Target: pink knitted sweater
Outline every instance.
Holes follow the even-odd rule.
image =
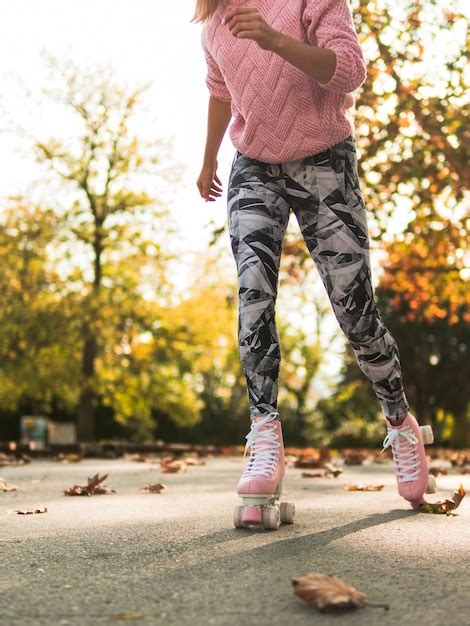
[[[242,154],[264,162],[279,163],[298,159],[325,150],[354,132],[354,121],[348,109],[356,103],[352,92],[364,83],[367,73],[366,64],[354,25],[348,0],[222,0],[213,16],[202,28],[201,39],[207,65],[206,83],[209,91],[215,98],[231,103],[232,121],[228,132],[233,144]],[[221,21],[227,6],[248,4],[257,8],[271,27],[303,42],[333,50],[336,55],[336,65],[334,74],[328,83],[321,84],[273,52],[262,49],[254,40],[236,38]]]

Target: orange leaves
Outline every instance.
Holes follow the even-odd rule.
[[[370,485],[362,484],[357,484],[349,483],[345,485],[344,489],[348,491],[379,491],[383,490],[384,486],[384,484],[368,484]]]
[[[77,463],[83,460],[83,455],[81,454],[73,453],[63,454],[65,453],[60,453],[53,459],[54,461],[66,464],[71,463]]]
[[[450,326],[458,323],[470,306],[470,293],[462,274],[465,264],[465,252],[468,248],[468,236],[465,229],[460,227],[458,221],[452,222],[441,216],[433,216],[432,221],[429,217],[417,218],[412,238],[406,241],[396,240],[384,246],[389,258],[378,289],[387,291],[391,306],[400,312],[403,320],[431,322],[445,319]],[[433,183],[428,187],[431,194],[435,186]],[[435,223],[441,225],[439,229],[434,228]]]
[[[91,477],[88,477],[88,481],[87,485],[83,486],[76,485],[64,490],[64,495],[79,496],[83,495],[86,496],[106,494],[111,493],[115,493],[115,490],[109,488],[105,485],[101,483],[108,477],[108,473],[100,477],[98,473]]]
[[[291,580],[295,594],[309,604],[322,612],[349,609],[361,608],[365,606],[371,606],[380,607],[388,610],[388,605],[384,604],[375,604],[369,603],[366,599],[366,594],[358,590],[341,579],[337,577],[316,572],[312,572],[302,576],[296,577]]]
[[[425,503],[421,504],[419,508],[423,511],[427,513],[453,515],[452,511],[456,509],[460,504],[466,493],[463,485],[460,485],[459,489],[454,492],[451,500],[448,499],[434,503]]]

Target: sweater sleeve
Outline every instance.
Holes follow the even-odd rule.
[[[205,29],[203,27],[201,34],[201,41],[205,57],[207,70],[206,77],[206,84],[210,94],[216,98],[225,102],[231,102],[231,95],[226,85],[218,64],[210,53],[207,45]]]
[[[348,0],[307,0],[302,16],[302,21],[305,28],[308,42],[319,47],[333,50],[336,55],[336,64],[333,76],[327,83],[316,82],[324,89],[336,92],[347,93],[353,92],[365,82],[367,75],[367,66],[355,28],[351,11]]]

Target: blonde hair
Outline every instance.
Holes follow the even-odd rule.
[[[225,1],[223,0],[196,0],[196,5],[195,12],[191,20],[191,21],[196,23],[209,21],[215,12],[219,5]]]

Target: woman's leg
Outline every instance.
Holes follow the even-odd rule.
[[[359,186],[355,138],[351,136],[319,154],[309,156],[303,159],[284,164],[284,169],[289,178],[287,193],[306,243],[327,291],[335,316],[353,348],[359,366],[370,382],[385,416],[390,420],[403,420],[408,413],[409,405],[403,389],[399,352],[397,343],[385,325],[376,307],[371,278],[369,239],[366,210]]]
[[[260,162],[236,152],[229,177],[227,196],[228,223],[231,246],[237,268],[238,280],[238,329],[239,351],[246,378],[251,418],[264,416],[277,409],[278,381],[281,354],[275,319],[275,307],[278,284],[278,276],[282,244],[289,217],[290,207],[282,196],[278,181],[279,166]]]

